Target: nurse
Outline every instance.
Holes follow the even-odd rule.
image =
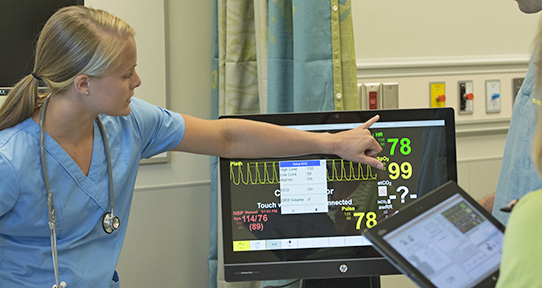
[[[0,287],[118,287],[119,283],[115,268],[126,232],[139,160],[170,150],[237,158],[271,157],[312,153],[337,155],[348,160],[364,163],[382,170],[382,164],[375,158],[381,147],[373,138],[368,129],[379,117],[373,118],[358,128],[338,134],[310,133],[262,123],[240,120],[204,120],[166,110],[132,97],[141,80],[136,72],[137,56],[134,29],[122,20],[104,11],[80,6],[62,8],[51,17],[44,27],[37,43],[34,71],[15,85],[0,110]],[[40,81],[47,87],[46,93],[39,93],[37,88]]]

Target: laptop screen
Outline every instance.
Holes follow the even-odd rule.
[[[437,287],[472,287],[485,279],[500,268],[502,244],[504,234],[482,214],[477,210],[458,193],[443,202],[396,229],[383,236],[383,239],[405,259]]]

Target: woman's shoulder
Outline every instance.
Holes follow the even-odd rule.
[[[130,114],[127,116],[116,117],[102,116],[102,119],[107,119],[107,122],[116,123],[113,125],[120,125],[122,127],[126,126],[140,130],[150,129],[154,131],[154,130],[171,121],[184,125],[184,120],[181,114],[173,112],[169,110],[141,99],[133,97],[130,104],[131,110]]]
[[[27,144],[39,140],[39,128],[38,124],[34,122],[30,117],[22,122],[14,126],[5,129],[0,132],[0,151],[10,148],[21,149],[24,147],[19,146],[23,143]]]
[[[12,207],[18,198],[19,184],[22,177],[28,176],[28,167],[33,167],[33,163],[39,155],[36,148],[39,141],[39,126],[30,118],[10,128],[0,131],[0,175],[3,175],[0,178],[0,199],[0,215],[2,215]]]
[[[123,116],[117,117],[113,116],[101,115],[102,119],[106,119],[113,120],[117,122],[122,122],[139,121],[154,117],[159,114],[166,110],[165,109],[141,99],[134,97],[132,97],[130,105],[131,111],[128,116]]]
[[[164,113],[169,115],[171,112],[164,108],[146,101],[139,98],[133,97],[130,106],[132,111],[128,117],[133,116],[133,117],[148,118],[162,117]]]

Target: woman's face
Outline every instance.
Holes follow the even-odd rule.
[[[127,44],[120,57],[120,66],[110,74],[103,77],[91,77],[88,84],[88,88],[91,104],[98,114],[103,114],[111,116],[125,116],[129,115],[131,110],[129,105],[134,94],[134,89],[141,85],[141,80],[135,70],[137,59],[136,43],[133,37],[127,38]]]

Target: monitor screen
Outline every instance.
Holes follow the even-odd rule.
[[[84,0],[0,0],[0,40],[2,44],[0,48],[0,96],[7,94],[12,86],[16,84],[19,80],[28,75],[32,72],[34,64],[34,51],[38,35],[46,22],[57,10],[65,6],[78,5],[83,5]]]
[[[374,226],[383,219],[395,214],[399,209],[450,180],[457,181],[454,112],[453,108],[432,108],[428,109],[406,109],[247,115],[224,116],[262,121],[318,133],[334,133],[355,128],[377,114],[382,118],[369,129],[383,149],[377,158],[385,165],[383,170],[345,160],[333,155],[306,155],[293,157],[264,159],[220,159],[221,194],[222,206],[224,267],[226,281],[239,281],[357,277],[374,276],[400,273],[389,262],[376,251],[370,242],[361,235],[363,230]]]

